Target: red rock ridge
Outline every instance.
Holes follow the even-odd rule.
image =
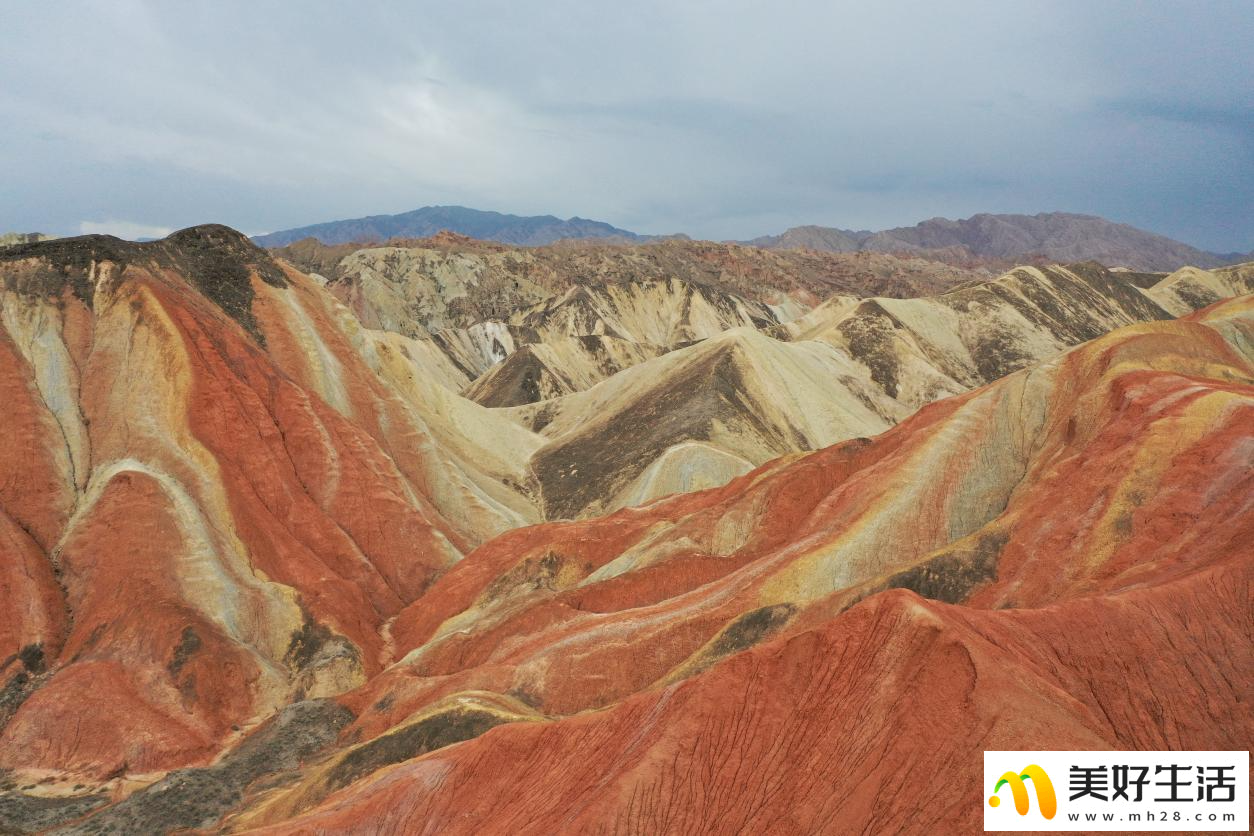
[[[293,699],[337,693],[360,683],[392,659],[383,625],[476,543],[510,523],[485,526],[468,496],[454,521],[439,508],[430,485],[458,484],[450,460],[349,344],[328,299],[314,298],[305,276],[283,271],[229,230],[210,226],[146,246],[89,237],[5,252],[0,382],[10,429],[0,441],[0,601],[9,605],[0,624],[0,659],[4,659],[0,767],[66,770],[92,777],[149,772],[205,761],[239,733]],[[91,705],[109,705],[109,711],[83,716]],[[202,248],[212,248],[213,260],[199,261]]]
[[[1249,712],[1254,626],[1251,602],[1254,476],[1254,297],[1243,297],[1178,321],[1132,326],[967,395],[938,402],[872,442],[856,441],[764,467],[718,490],[678,497],[597,520],[523,528],[479,547],[396,619],[394,635],[405,658],[345,700],[361,716],[344,734],[345,752],[236,820],[238,826],[274,823],[273,832],[656,832],[779,833],[968,830],[979,826],[981,750],[997,748],[1248,748],[1254,729]],[[362,740],[390,740],[432,705],[481,691],[513,695],[550,720],[509,723],[449,749],[381,755]],[[345,786],[335,780],[339,763],[365,750],[378,756],[375,775]]]

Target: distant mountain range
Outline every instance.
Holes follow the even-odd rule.
[[[1115,223],[1096,216],[1058,212],[1033,215],[979,214],[964,220],[934,218],[915,225],[876,232],[816,226],[794,227],[779,235],[760,237],[746,243],[767,248],[806,249],[837,252],[874,251],[922,255],[1020,260],[1033,257],[1059,262],[1094,260],[1110,266],[1123,266],[1146,271],[1170,271],[1186,265],[1208,268],[1250,259],[1248,254],[1215,254],[1124,224]]]
[[[537,216],[520,216],[457,206],[432,206],[394,215],[381,215],[323,223],[256,236],[252,240],[262,247],[281,247],[310,237],[328,244],[380,242],[395,238],[426,238],[444,230],[475,238],[525,246],[538,246],[564,239],[602,238],[638,241],[643,237],[603,222],[574,217],[564,220],[551,215]]]
[[[829,252],[867,251],[906,254],[953,262],[989,260],[1018,263],[1025,261],[1069,263],[1088,260],[1145,271],[1170,271],[1186,265],[1207,268],[1249,260],[1252,254],[1208,252],[1166,237],[1095,216],[1056,212],[1033,215],[981,214],[960,221],[936,217],[913,226],[870,232],[818,226],[796,226],[781,234],[759,237],[743,243],[770,249],[805,249]],[[565,239],[596,239],[626,243],[656,240],[659,236],[642,235],[604,222],[575,217],[565,220],[552,216],[520,216],[456,206],[431,206],[404,213],[329,222],[256,236],[252,240],[262,247],[282,247],[311,237],[325,244],[374,243],[395,239],[425,238],[446,231],[479,239],[521,246],[539,246]]]

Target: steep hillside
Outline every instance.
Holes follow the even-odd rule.
[[[771,306],[747,300],[710,287],[672,280],[635,282],[591,287],[576,284],[566,292],[510,314],[505,320],[489,320],[464,328],[444,328],[425,341],[476,385],[462,393],[486,405],[502,406],[534,402],[553,387],[545,397],[585,388],[623,369],[681,345],[705,339],[737,327],[769,327],[798,312],[798,305]],[[537,389],[524,381],[542,378],[548,382]],[[522,349],[529,349],[514,361],[506,361]]]
[[[543,525],[507,534],[473,552],[396,619],[391,631],[402,660],[338,703],[354,715],[324,756],[265,791],[247,791],[228,828],[271,826],[266,832],[672,832],[828,832],[978,828],[982,798],[980,752],[987,748],[1243,748],[1254,736],[1246,701],[1254,624],[1251,607],[1254,466],[1249,443],[1254,422],[1254,299],[1246,297],[1185,321],[1134,325],[988,387],[933,405],[884,435],[773,463],[726,486],[592,521]],[[155,795],[113,815],[124,821],[162,807]],[[918,806],[918,797],[944,796],[947,804]],[[904,781],[918,792],[881,792]]]
[[[484,403],[525,402],[505,413],[546,439],[530,459],[547,519],[595,515],[681,491],[715,486],[774,458],[881,432],[928,403],[988,383],[1123,325],[1171,318],[1138,287],[1093,264],[1069,267],[1021,268],[990,282],[972,284],[938,296],[909,299],[834,297],[799,320],[758,331],[747,327],[728,330],[616,373],[581,392],[535,364],[536,346],[523,358],[506,360],[465,391]],[[530,375],[536,383],[511,387],[506,383]]]
[[[567,337],[551,337],[541,342],[525,344],[488,369],[462,392],[464,397],[488,407],[508,407],[543,401],[584,390],[628,368],[658,356],[667,350],[661,347],[618,337],[593,334]]]
[[[573,287],[677,280],[771,305],[809,307],[836,292],[903,297],[939,292],[962,282],[991,278],[992,272],[876,253],[855,254],[773,251],[739,245],[669,239],[631,246],[586,241],[531,248],[515,248],[444,234],[424,241],[398,241],[382,247],[328,247],[305,240],[274,252],[302,270],[326,277],[333,293],[351,307],[368,327],[398,330],[411,336],[492,320],[503,320],[516,310],[564,294]]]
[[[586,516],[641,503],[676,491],[715,486],[761,463],[786,454],[825,446],[837,440],[877,433],[889,427],[894,406],[855,359],[824,344],[784,344],[748,328],[732,330],[626,370],[582,392],[520,408],[511,414],[549,440],[531,458],[547,518]]]
[[[645,357],[741,325],[760,327],[793,319],[835,291],[892,296],[919,295],[990,277],[986,272],[879,254],[833,255],[780,252],[706,242],[664,241],[633,247],[568,242],[554,247],[516,249],[444,234],[425,241],[362,249],[352,245],[331,248],[307,240],[275,252],[327,284],[367,328],[391,331],[414,339],[414,347],[425,356],[441,351],[456,371],[439,377],[459,393],[490,370],[497,381],[475,386],[474,398],[492,406],[513,405],[584,388]],[[523,345],[551,344],[563,355],[566,368],[559,372],[530,352],[499,371],[493,368]],[[564,338],[606,335],[636,344],[632,351],[607,354],[608,343],[587,346]]]
[[[0,390],[8,407],[7,431],[0,445],[0,521],[4,602],[0,766],[70,771],[95,780],[204,762],[246,729],[293,701],[353,688],[392,659],[383,625],[468,551],[491,536],[539,518],[516,453],[534,445],[531,434],[425,380],[387,338],[363,332],[343,308],[304,275],[282,267],[226,227],[196,227],[149,245],[96,236],[23,245],[0,252]]]
[[[836,296],[802,318],[773,330],[777,336],[796,341],[820,341],[839,347],[866,365],[874,381],[891,397],[901,402],[907,414],[942,395],[953,394],[991,381],[1123,325],[1172,316],[1121,275],[1091,264],[1018,268],[991,282],[968,285],[938,296],[915,299],[861,299]]]
[[[1220,300],[1254,291],[1254,261],[1208,271],[1187,266],[1171,274],[1148,288],[1147,295],[1167,311],[1177,316],[1205,307]]]

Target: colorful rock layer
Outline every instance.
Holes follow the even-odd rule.
[[[148,245],[94,237],[20,245],[0,253],[0,394],[6,407],[0,473],[0,830],[133,833],[194,829],[311,833],[674,833],[949,832],[979,828],[981,750],[1116,748],[1243,749],[1254,739],[1254,571],[1254,295],[1192,308],[1247,289],[1249,272],[1181,273],[1143,289],[1108,272],[1032,268],[930,300],[832,300],[791,325],[731,322],[693,345],[639,359],[537,406],[491,409],[455,394],[417,338],[367,328],[321,284],[223,227],[197,227]],[[980,368],[990,340],[1024,349],[1002,365]],[[897,358],[893,393],[867,358]],[[951,381],[925,395],[925,367]]]

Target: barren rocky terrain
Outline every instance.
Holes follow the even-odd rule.
[[[268,252],[228,227],[203,225],[142,245],[101,236],[18,243],[0,251],[0,393],[7,407],[0,459],[0,831],[74,833],[687,833],[944,832],[979,829],[982,749],[1249,749],[1254,661],[1254,264],[1147,274],[1076,260],[1001,270],[875,253],[834,254],[687,241],[518,247],[446,236],[363,247],[302,242]]]

